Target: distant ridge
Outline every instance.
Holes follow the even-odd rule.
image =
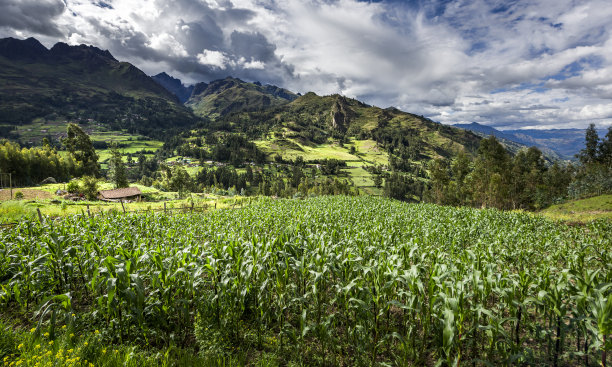
[[[232,77],[228,77],[224,79],[216,80],[206,83],[199,83],[195,85],[191,97],[187,100],[186,105],[192,108],[196,114],[214,119],[228,114],[243,111],[259,110],[270,107],[282,105],[290,102],[298,98],[298,95],[288,90],[272,85],[262,85],[259,83],[251,83]]]
[[[186,86],[178,79],[171,76],[164,72],[152,76],[153,79],[170,92],[176,96],[181,103],[185,103],[190,97],[194,89],[194,85]]]
[[[469,130],[475,132],[487,135],[493,135],[499,138],[509,140],[527,146],[536,146],[545,153],[553,153],[562,159],[571,160],[575,159],[575,155],[584,147],[585,139],[585,129],[558,129],[538,130],[534,129],[514,130],[505,130],[501,131],[489,126],[484,125],[474,122],[470,124],[456,124],[452,126]],[[598,132],[601,136],[605,135],[605,130],[599,130]]]

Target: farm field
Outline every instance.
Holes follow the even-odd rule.
[[[91,218],[80,215],[43,223],[26,221],[11,229],[0,230],[0,357],[6,365],[63,365],[72,362],[106,366],[135,365],[324,365],[328,366],[411,365],[558,365],[600,366],[612,362],[610,340],[612,313],[612,223],[603,219],[583,226],[569,226],[530,214],[404,203],[380,198],[335,196],[296,200],[261,199],[245,208],[197,214],[123,214],[112,212]]]

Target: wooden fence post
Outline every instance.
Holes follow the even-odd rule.
[[[92,217],[90,210],[89,204],[87,204],[87,212],[89,217]]]
[[[43,218],[41,212],[39,208],[37,208],[37,211],[40,222],[42,224],[44,223]]]
[[[123,209],[124,215],[126,212],[126,210],[124,205],[122,199],[120,199],[120,202]]]
[[[167,214],[166,206],[166,202],[164,202],[164,214]]]

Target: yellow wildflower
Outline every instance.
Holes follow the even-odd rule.
[[[33,328],[29,331],[32,333],[34,333],[36,330],[36,328]]]
[[[63,330],[67,328],[67,327],[68,326],[64,325],[60,328]]]

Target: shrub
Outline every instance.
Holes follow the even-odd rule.
[[[81,192],[85,195],[88,200],[93,200],[97,199],[98,191],[98,181],[95,177],[89,176],[83,176],[81,180]]]
[[[77,193],[79,190],[79,183],[75,180],[69,182],[66,188],[67,191],[71,193]]]
[[[17,201],[18,200],[24,199],[24,195],[21,191],[17,191],[16,193],[15,191],[15,195],[14,197]]]

